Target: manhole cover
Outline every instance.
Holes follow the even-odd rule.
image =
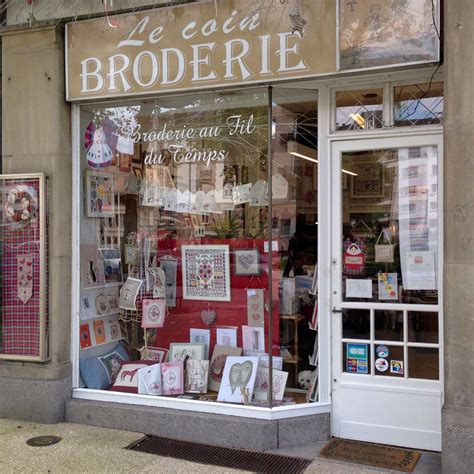
[[[32,438],[31,437],[28,441],[27,439],[27,444],[34,447],[43,447],[52,445],[56,444],[60,442],[62,438],[61,437],[45,435],[46,436],[40,436]]]

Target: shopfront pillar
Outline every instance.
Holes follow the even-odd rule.
[[[49,212],[49,282],[47,289],[49,295],[50,361],[43,363],[32,363],[8,361],[0,361],[0,416],[46,422],[58,421],[64,418],[64,401],[71,397],[70,340],[71,222],[71,145],[70,106],[65,102],[64,77],[64,49],[63,30],[50,26],[31,29],[18,29],[4,32],[2,40],[3,70],[2,84],[3,90],[3,174],[11,174],[44,172],[48,178],[48,185],[50,197]]]
[[[474,291],[474,115],[474,55],[471,47],[474,37],[474,5],[472,0],[451,0],[444,2],[445,14],[445,56],[446,98],[444,172],[445,246],[444,287],[445,393],[443,413],[443,472],[456,473],[471,472],[474,455],[474,393],[473,384],[474,362]]]

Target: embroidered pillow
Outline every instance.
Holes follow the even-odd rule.
[[[141,360],[139,361],[129,361],[123,363],[114,383],[109,390],[116,391],[132,393],[138,393],[138,370],[140,369],[157,363],[154,361],[145,361]]]
[[[128,353],[120,342],[112,349],[99,356],[96,356],[80,360],[80,375],[86,387],[92,389],[103,390],[109,388],[112,383],[114,382],[123,362],[129,359]]]

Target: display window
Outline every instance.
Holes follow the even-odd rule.
[[[318,147],[317,94],[313,91],[295,91],[261,88],[80,106],[80,171],[81,175],[79,285],[79,369],[82,388],[267,407],[318,401],[317,340]]]

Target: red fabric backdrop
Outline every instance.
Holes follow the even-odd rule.
[[[263,252],[264,248],[263,240],[238,240],[206,239],[202,238],[195,241],[186,240],[186,241],[166,239],[159,241],[158,250],[158,256],[171,255],[178,259],[177,280],[177,291],[176,308],[171,308],[163,328],[159,328],[156,343],[158,347],[168,348],[171,342],[189,342],[190,328],[211,329],[211,339],[210,356],[216,343],[216,326],[238,326],[237,337],[238,346],[242,348],[242,335],[241,326],[247,325],[247,289],[253,288],[264,289],[264,300],[268,301],[268,266],[269,254]],[[199,245],[229,245],[230,261],[231,302],[184,300],[182,296],[182,273],[181,246],[190,244]],[[235,276],[233,249],[258,248],[260,255],[260,263],[261,273],[260,277],[242,276]],[[273,355],[279,355],[279,339],[278,284],[279,272],[275,271],[273,277],[273,298],[274,302],[273,317]],[[204,324],[201,318],[201,312],[209,307],[216,312],[216,323],[209,327]],[[266,352],[268,352],[268,343],[269,313],[265,310],[265,342]],[[279,252],[273,252],[273,268],[277,269],[279,261]]]

